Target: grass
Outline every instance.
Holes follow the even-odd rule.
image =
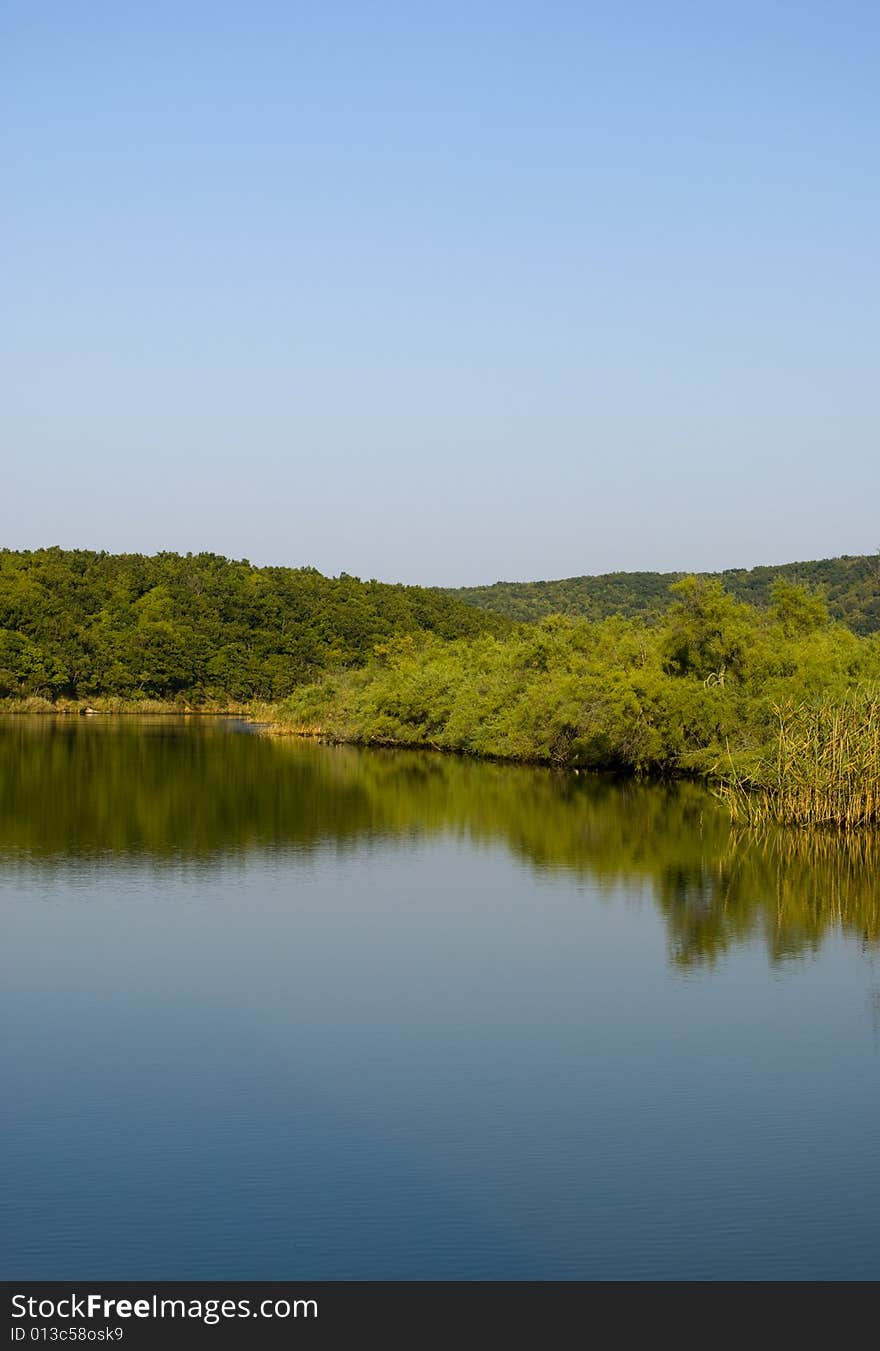
[[[775,708],[777,720],[775,754],[760,761],[745,779],[732,771],[722,775],[718,794],[727,806],[734,822],[760,828],[775,824],[812,828],[831,827],[847,831],[880,824],[880,695],[875,689],[858,687],[837,698],[828,697]]]

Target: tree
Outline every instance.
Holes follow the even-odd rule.
[[[717,580],[689,576],[673,584],[670,589],[676,598],[667,612],[661,649],[666,670],[671,674],[682,676],[693,675],[703,679],[713,677],[722,682],[727,673],[739,674],[742,670],[749,632],[753,625],[753,611],[727,594]]]
[[[788,636],[807,634],[827,624],[830,617],[824,596],[810,587],[792,582],[783,577],[778,577],[772,584],[770,590],[771,612],[776,622],[780,624]]]

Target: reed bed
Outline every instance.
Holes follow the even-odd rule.
[[[775,752],[760,761],[746,779],[732,771],[723,776],[717,793],[727,805],[734,823],[760,828],[775,824],[793,825],[805,828],[829,827],[847,831],[880,825],[880,695],[875,689],[857,688],[842,695],[775,708],[777,722]]]

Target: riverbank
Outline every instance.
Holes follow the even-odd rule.
[[[773,825],[793,826],[808,830],[828,828],[845,832],[880,827],[880,700],[871,694],[853,690],[840,703],[822,702],[778,710],[779,724],[775,743],[762,757],[753,760],[747,777],[736,769],[732,756],[715,760],[710,767],[667,767],[663,774],[632,776],[649,778],[702,780],[727,807],[732,822],[760,830]],[[340,735],[318,725],[298,725],[278,717],[277,710],[263,709],[258,716],[260,734],[270,737],[293,736],[380,748],[419,749],[439,753],[467,755],[486,761],[550,766],[578,774],[579,766],[545,758],[467,752],[429,740],[400,742],[387,738]],[[618,766],[593,766],[594,772]]]
[[[244,703],[206,703],[193,706],[185,702],[148,699],[125,699],[113,696],[97,696],[90,700],[60,699],[52,700],[38,695],[19,699],[9,698],[0,700],[0,715],[44,714],[58,716],[128,715],[149,716],[155,715],[210,716],[248,716],[251,705]]]

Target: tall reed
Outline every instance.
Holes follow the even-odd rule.
[[[774,708],[777,722],[774,752],[763,759],[744,779],[731,770],[722,776],[718,793],[728,806],[733,821],[759,827],[777,823],[809,827],[836,827],[846,831],[880,824],[880,695],[875,689],[858,687],[837,698],[829,696]]]

